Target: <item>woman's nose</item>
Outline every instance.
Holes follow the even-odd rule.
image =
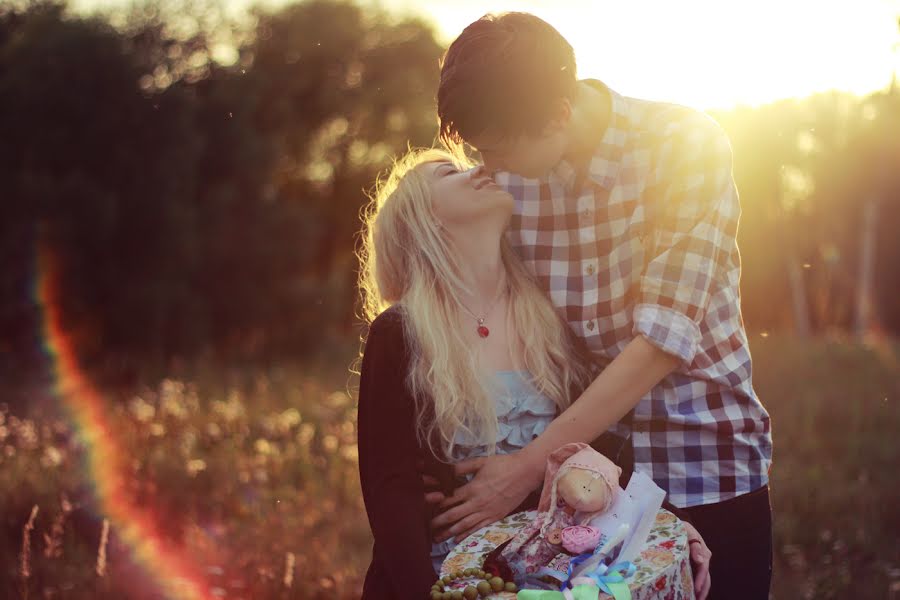
[[[487,169],[484,165],[476,165],[470,172],[470,177],[473,179],[484,177],[490,178],[492,175],[491,170]]]

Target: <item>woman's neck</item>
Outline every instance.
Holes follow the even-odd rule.
[[[450,230],[457,262],[461,265],[461,276],[470,293],[460,290],[464,299],[473,311],[492,300],[503,278],[505,279],[506,269],[503,263],[501,250],[504,235],[509,223],[509,215],[503,215],[498,213]]]
[[[463,298],[470,310],[475,311],[485,311],[498,295],[498,290],[506,278],[506,270],[502,259],[501,246],[495,236],[473,236],[467,240],[457,240],[457,244],[459,261],[462,267],[462,276],[471,293],[461,292]]]
[[[495,300],[498,290],[507,277],[498,248],[493,254],[480,256],[472,259],[464,265],[464,276],[473,296],[465,295],[474,302],[469,305],[473,311],[477,307],[486,309],[488,304]]]

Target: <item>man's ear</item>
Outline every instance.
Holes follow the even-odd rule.
[[[550,136],[566,129],[572,116],[572,105],[568,98],[562,97],[556,103],[550,121],[545,125],[542,133],[545,136]]]

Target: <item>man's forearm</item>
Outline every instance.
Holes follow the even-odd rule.
[[[628,413],[646,393],[679,365],[679,359],[662,351],[639,335],[627,345],[624,351],[609,364],[572,405],[551,423],[543,433],[522,450],[524,457],[533,468],[535,479],[543,476],[547,457],[560,446],[572,442],[590,443]]]

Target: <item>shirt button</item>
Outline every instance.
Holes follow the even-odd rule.
[[[589,321],[588,320],[587,326],[588,330],[593,331],[595,325],[593,320]]]
[[[585,209],[581,211],[580,215],[583,221],[589,221],[591,217],[591,212],[589,209]]]
[[[588,276],[592,276],[594,273],[594,268],[593,264],[589,264],[586,269],[586,272]]]

